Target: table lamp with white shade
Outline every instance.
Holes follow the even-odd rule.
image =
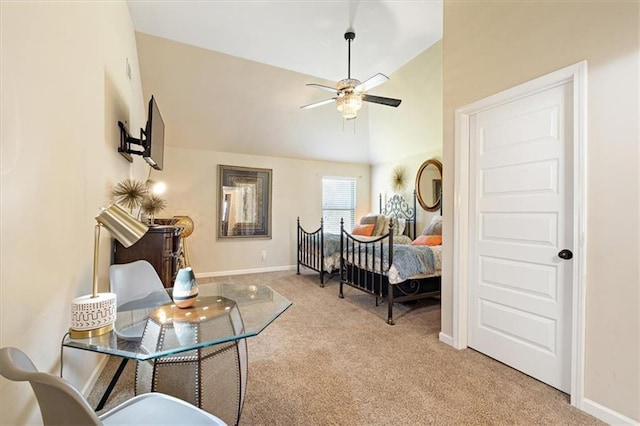
[[[112,293],[98,293],[98,271],[100,228],[104,226],[124,247],[128,248],[139,240],[149,228],[114,203],[102,209],[96,218],[97,223],[95,227],[94,240],[93,283],[93,289],[92,294],[78,297],[71,302],[71,327],[69,331],[71,338],[77,339],[95,337],[112,331],[116,316],[116,295]]]

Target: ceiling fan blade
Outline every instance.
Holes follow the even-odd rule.
[[[398,107],[402,101],[400,99],[396,99],[377,96],[369,95],[364,94],[362,99],[363,101],[381,104],[394,107]]]
[[[389,80],[389,78],[383,74],[379,73],[372,77],[355,87],[354,91],[361,92],[365,92],[372,89]]]
[[[303,106],[299,107],[302,109],[309,109],[324,105],[336,101],[334,100],[338,98],[331,98],[313,103]]]
[[[319,84],[314,83],[310,83],[305,85],[310,86],[311,86],[328,91],[329,91],[336,94],[338,93],[338,91],[335,87],[331,87]]]

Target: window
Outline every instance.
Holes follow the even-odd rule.
[[[341,177],[323,177],[322,184],[322,197],[323,219],[325,233],[326,232],[339,234],[340,230],[340,219],[344,220],[345,229],[349,231],[353,230],[355,219],[356,191],[356,182],[355,178]]]

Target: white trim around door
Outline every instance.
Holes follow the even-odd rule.
[[[469,161],[470,117],[484,110],[563,84],[571,83],[573,90],[573,162],[574,166],[573,183],[574,239],[573,243],[574,253],[572,289],[571,364],[571,404],[583,410],[584,400],[585,304],[586,248],[586,144],[587,136],[586,129],[587,61],[578,63],[477,101],[455,110],[455,144],[454,213],[453,306],[453,325],[452,342],[454,347],[460,349],[466,348],[468,335],[469,260],[469,178],[470,166]]]

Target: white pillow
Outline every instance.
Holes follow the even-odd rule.
[[[394,228],[393,226],[394,236],[398,236],[403,234],[406,226],[406,219],[404,218],[394,218],[393,220]]]
[[[366,224],[374,224],[374,228],[371,235],[374,236],[382,235],[382,230],[384,226],[384,217],[385,216],[373,213],[369,213],[362,217],[359,222],[361,225]]]
[[[376,226],[376,231],[378,236],[387,234],[389,231],[389,217],[384,215],[379,215],[379,221]]]
[[[426,227],[422,233],[422,235],[442,235],[442,217],[438,215],[439,216],[434,216],[430,224]]]
[[[393,218],[389,216],[385,216],[386,221],[383,229],[381,235],[387,234],[389,231],[389,225],[392,219],[393,221],[393,230],[394,236],[403,235],[406,224],[406,219],[402,218]]]

